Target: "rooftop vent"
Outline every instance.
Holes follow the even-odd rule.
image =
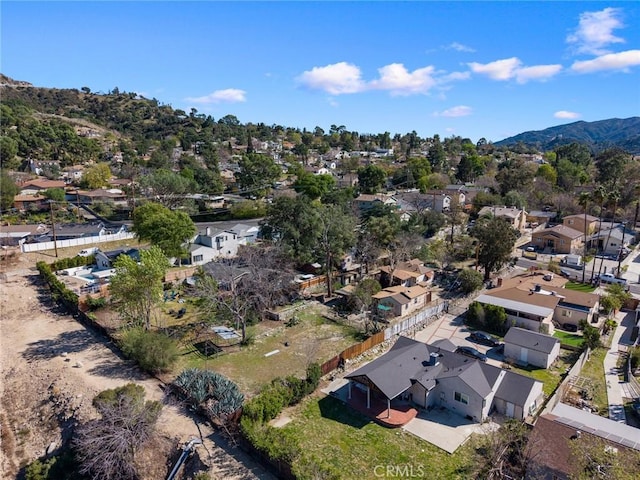
[[[435,352],[430,354],[429,359],[428,365],[431,366],[435,366],[439,363],[438,361],[439,355]]]

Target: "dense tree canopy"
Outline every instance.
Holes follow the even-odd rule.
[[[181,211],[174,211],[157,203],[149,202],[135,209],[133,213],[133,225],[132,229],[139,239],[149,241],[160,248],[166,256],[180,258],[184,256],[186,252],[184,244],[190,240],[196,232],[195,224],[187,214]]]
[[[244,155],[239,162],[240,172],[236,174],[237,182],[243,193],[247,193],[253,196],[260,197],[264,197],[269,191],[273,185],[282,175],[282,171],[272,158],[266,155],[253,153]]]
[[[504,265],[510,261],[517,236],[516,232],[510,224],[505,220],[499,217],[480,217],[472,231],[472,235],[478,240],[478,259],[479,263],[484,269],[484,279],[489,281],[491,273],[498,270]]]

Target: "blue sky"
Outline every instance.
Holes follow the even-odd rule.
[[[414,130],[421,136],[458,136],[496,141],[515,134],[579,120],[591,121],[640,115],[640,2],[632,2],[230,2],[15,2],[1,1],[1,70],[5,75],[43,87],[74,88],[89,87],[92,91],[107,92],[115,87],[189,111],[192,107],[217,119],[231,113],[243,123],[257,122],[309,129],[339,125],[361,133],[407,133]]]

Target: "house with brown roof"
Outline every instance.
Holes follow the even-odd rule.
[[[37,194],[45,190],[55,188],[59,188],[64,189],[66,185],[64,181],[60,180],[36,179],[27,182],[20,186],[20,195],[30,195]]]
[[[581,320],[591,323],[598,322],[599,295],[562,288],[568,280],[548,272],[542,275],[521,275],[503,282],[502,286],[479,296],[475,299],[478,303],[504,307],[508,320],[515,326],[534,331],[552,335],[555,330],[554,324],[563,325],[568,323],[578,326]]]
[[[42,195],[36,194],[19,194],[14,196],[13,205],[17,210],[25,212],[26,211],[40,211],[45,210],[49,208],[48,198]]]
[[[591,215],[586,215],[586,221],[584,214],[577,214],[575,215],[570,215],[563,218],[563,225],[583,233],[584,234],[586,225],[587,236],[594,233],[597,228],[598,218]]]
[[[392,197],[388,195],[380,194],[360,194],[353,202],[357,209],[360,214],[364,213],[373,208],[377,206],[386,205],[396,205],[396,200]]]
[[[579,468],[586,466],[579,457],[581,454],[589,455],[588,448],[597,448],[616,456],[616,461],[625,466],[625,459],[637,459],[640,448],[640,434],[638,429],[633,427],[559,402],[550,413],[540,415],[530,433],[527,450],[527,473],[525,478],[529,480],[567,480],[571,478],[609,478],[606,471],[607,465],[592,465],[593,471],[591,475],[584,476],[585,472],[581,472]],[[638,471],[639,464],[628,463],[627,467],[630,474]]]
[[[395,286],[393,285],[408,286],[408,287],[420,284],[424,286],[432,283],[434,275],[433,270],[425,266],[421,260],[417,259],[413,259],[398,264],[395,268],[388,266],[384,266],[380,268],[380,281],[382,285]]]
[[[521,230],[525,228],[527,219],[527,214],[525,210],[517,207],[495,206],[486,206],[481,208],[478,213],[479,217],[490,216],[505,219],[514,229]]]
[[[553,253],[562,253],[566,254],[581,253],[582,249],[582,245],[584,238],[583,232],[576,230],[565,225],[557,225],[551,228],[548,228],[535,232],[532,237],[532,244],[536,246],[539,251],[549,251]]]
[[[399,285],[386,288],[373,295],[374,302],[373,309],[380,316],[385,318],[394,317],[399,317],[407,315],[426,306],[431,300],[431,292],[419,285],[408,287]]]
[[[37,238],[48,233],[51,228],[43,224],[26,224],[24,225],[4,225],[0,226],[0,245],[14,246],[37,241]]]
[[[387,353],[345,376],[348,381],[349,399],[354,388],[365,390],[369,404],[372,397],[386,401],[389,409],[394,401],[408,401],[422,408],[442,408],[477,422],[484,422],[492,411],[520,420],[534,414],[541,404],[543,398],[542,383],[533,379],[454,352],[436,342],[430,345],[401,336]]]

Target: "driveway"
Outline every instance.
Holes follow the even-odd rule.
[[[470,339],[470,334],[471,330],[464,324],[462,316],[456,316],[449,314],[445,314],[439,319],[416,333],[414,337],[417,340],[429,344],[441,339],[447,339],[457,346],[470,346],[487,355],[488,359],[487,363],[501,368],[504,359],[502,355],[498,354],[490,347],[474,342]]]
[[[435,408],[429,412],[422,411],[409,423],[402,427],[405,431],[409,432],[430,443],[450,453],[454,453],[473,433],[480,434],[486,434],[499,428],[498,424],[490,421],[483,424],[476,423],[469,420],[446,409],[441,409]]]

